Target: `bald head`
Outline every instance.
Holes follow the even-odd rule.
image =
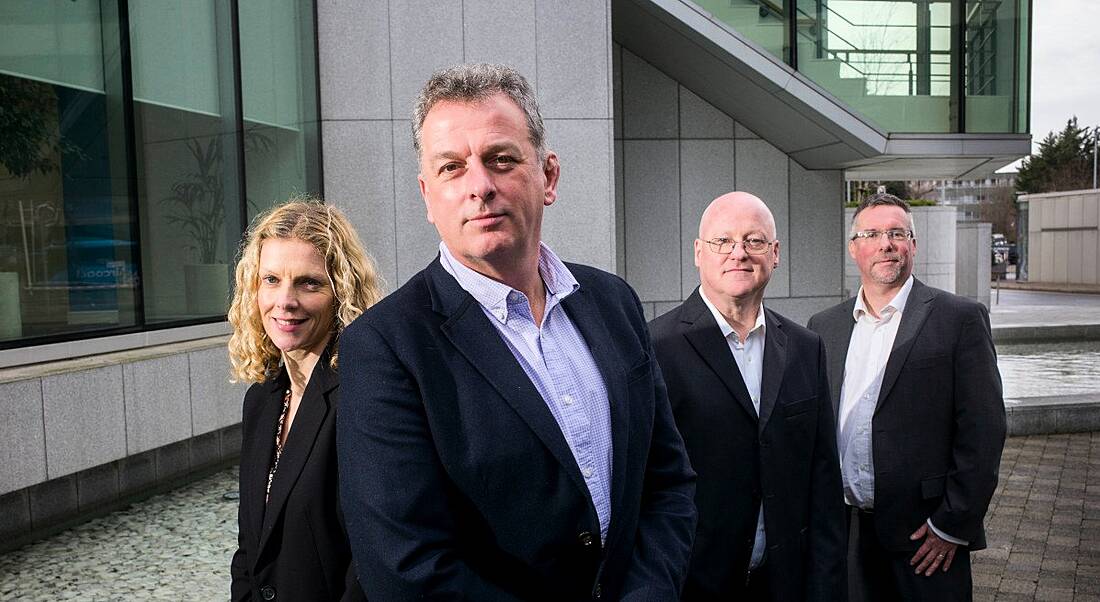
[[[762,233],[770,240],[774,240],[776,236],[776,228],[774,218],[771,212],[763,201],[754,195],[744,192],[735,191],[720,196],[711,202],[701,217],[699,228],[699,238],[706,241],[712,237],[708,230],[715,222],[740,221],[747,217],[762,224],[766,230]]]

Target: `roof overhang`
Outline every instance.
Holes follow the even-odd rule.
[[[957,179],[982,177],[1030,152],[1030,134],[891,134],[880,130],[801,73],[797,72],[688,0],[612,0],[612,27],[615,41],[684,85],[700,97],[730,115],[808,169],[844,169],[848,179]]]

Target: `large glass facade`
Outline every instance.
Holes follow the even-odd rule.
[[[1030,0],[695,0],[698,5],[768,52],[786,62],[887,132],[936,133],[974,132],[1027,133]]]
[[[248,216],[291,193],[321,194],[313,1],[209,0],[8,0],[0,4],[0,349],[223,319],[229,299],[233,258]]]

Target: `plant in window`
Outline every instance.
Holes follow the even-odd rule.
[[[195,163],[195,169],[171,186],[172,194],[161,201],[171,207],[167,217],[168,224],[180,227],[194,243],[190,248],[198,253],[199,262],[203,264],[217,264],[218,241],[223,229],[225,215],[224,186],[222,174],[223,148],[221,137],[215,136],[205,143],[195,139],[188,140],[185,144]]]

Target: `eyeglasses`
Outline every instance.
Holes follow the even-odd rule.
[[[904,229],[874,230],[867,230],[857,231],[852,235],[851,240],[862,240],[871,241],[878,240],[880,236],[885,235],[887,239],[893,242],[902,242],[913,238],[913,234],[911,230]]]
[[[717,238],[705,241],[712,252],[720,254],[731,254],[739,243],[745,252],[749,254],[757,255],[766,253],[774,242],[759,238],[750,238],[740,241],[736,241],[723,238]]]

